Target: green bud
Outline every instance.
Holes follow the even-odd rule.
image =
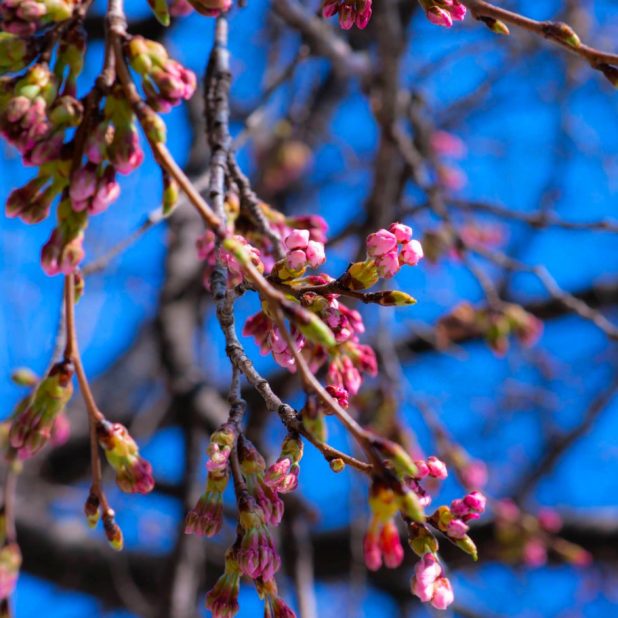
[[[403,515],[416,522],[421,523],[425,522],[425,517],[422,506],[421,506],[417,496],[411,491],[406,491],[400,499],[400,510]]]
[[[491,31],[497,34],[502,35],[508,36],[510,33],[508,26],[503,22],[494,18],[485,16],[477,18],[484,23]]]
[[[466,553],[472,556],[473,560],[476,561],[478,560],[478,552],[475,544],[470,537],[467,535],[460,539],[456,540],[455,543],[458,547]]]
[[[576,33],[568,24],[561,22],[551,22],[547,24],[544,24],[543,29],[545,36],[552,38],[562,43],[574,48],[577,48],[581,46],[581,41]]]
[[[334,473],[338,473],[342,472],[345,468],[345,462],[340,458],[335,458],[331,460],[330,459],[329,464],[331,469]]]
[[[298,308],[290,312],[294,314],[293,317],[287,316],[292,319],[303,335],[310,341],[323,346],[327,349],[332,349],[336,344],[335,338],[330,328],[316,315],[297,305],[291,305]],[[284,305],[284,312],[288,313]]]
[[[368,260],[364,262],[358,262],[351,264],[342,278],[342,282],[343,286],[351,290],[361,290],[369,288],[376,284],[379,278],[374,260]]]
[[[81,103],[71,96],[64,96],[58,99],[49,113],[49,119],[54,126],[58,128],[73,127],[79,125],[81,121],[83,112],[83,107]]]
[[[178,203],[179,195],[179,190],[178,185],[175,180],[171,178],[166,174],[163,179],[164,188],[163,193],[162,208],[164,217],[170,216]]]
[[[364,297],[365,301],[378,304],[382,306],[403,306],[416,304],[416,299],[410,295],[404,292],[395,290],[391,291],[385,291],[368,294]]]
[[[157,20],[164,26],[169,26],[170,22],[170,16],[166,0],[147,0]]]
[[[145,108],[148,110],[142,119],[142,125],[149,141],[157,144],[166,142],[166,126],[163,120],[153,111],[149,108]]]
[[[11,378],[14,383],[20,386],[33,387],[39,382],[40,378],[29,368],[24,367],[16,369],[12,374]]]
[[[408,542],[412,550],[420,557],[427,553],[437,553],[439,546],[438,540],[435,537],[425,526],[416,524],[411,524],[409,528],[410,535],[408,539]]]
[[[316,439],[321,442],[325,442],[327,438],[327,428],[324,415],[320,410],[313,410],[309,414],[305,408],[302,417],[302,423],[306,430]]]
[[[100,501],[97,495],[91,492],[88,497],[84,505],[84,512],[86,516],[88,525],[91,529],[92,528],[96,527],[100,517]]]
[[[31,59],[31,55],[27,39],[5,32],[0,32],[0,72],[16,72],[22,70]]]

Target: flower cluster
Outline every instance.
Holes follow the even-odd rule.
[[[72,378],[74,369],[72,363],[63,361],[54,365],[47,376],[39,382],[31,395],[23,399],[18,405],[14,413],[9,433],[9,442],[12,448],[17,450],[21,458],[28,458],[39,452],[51,438],[56,420],[63,411],[73,393]]]
[[[465,5],[458,0],[418,0],[425,11],[428,19],[431,23],[448,28],[452,26],[454,21],[463,21],[467,11]]]
[[[74,273],[84,256],[83,239],[89,216],[105,211],[118,197],[121,191],[116,174],[128,174],[141,164],[144,155],[140,145],[135,116],[118,82],[103,92],[98,84],[88,99],[78,100],[76,86],[83,65],[86,46],[85,32],[77,21],[65,24],[73,15],[77,4],[71,0],[6,0],[0,3],[0,74],[9,74],[0,77],[0,134],[19,151],[25,165],[38,167],[36,176],[10,194],[6,204],[6,214],[31,224],[38,223],[48,217],[54,203],[58,198],[57,225],[41,252],[42,267],[48,275]],[[150,142],[165,141],[165,126],[154,110],[164,112],[192,95],[196,84],[195,75],[170,58],[162,45],[139,37],[131,37],[125,47],[131,66],[140,76],[148,105],[143,108],[143,125]],[[170,202],[174,193],[172,180],[164,178],[164,201]],[[38,34],[43,29],[51,36],[41,39]],[[84,113],[84,100],[94,103]]]
[[[543,329],[543,323],[519,305],[511,303],[502,303],[499,308],[476,308],[466,302],[460,304],[449,314],[440,319],[437,326],[438,341],[441,346],[447,346],[450,341],[466,336],[483,336],[496,355],[503,356],[509,350],[509,336],[515,336],[525,348],[534,345],[541,336]]]
[[[152,466],[140,456],[138,446],[123,425],[102,420],[97,425],[97,435],[99,444],[104,451],[108,462],[116,473],[116,482],[120,489],[127,493],[138,493],[145,494],[150,492],[154,487],[154,479],[152,475]]]
[[[365,29],[370,20],[372,13],[372,0],[325,0],[322,9],[322,14],[324,18],[329,18],[338,14],[339,23],[340,27],[345,30],[350,30],[355,24],[358,29]]]
[[[432,515],[432,521],[440,531],[457,544],[462,549],[475,556],[477,551],[470,543],[467,534],[469,530],[468,522],[479,518],[485,509],[486,503],[486,499],[483,494],[477,491],[473,491],[461,499],[452,500],[450,507],[442,506]]]
[[[289,493],[295,490],[298,485],[298,477],[300,470],[300,464],[303,454],[303,443],[299,437],[294,435],[289,434],[283,441],[279,457],[266,471],[264,479],[266,484],[275,490],[279,493]]]
[[[429,602],[435,609],[445,610],[451,605],[454,599],[454,595],[450,581],[443,575],[443,570],[434,553],[427,553],[422,556],[416,567],[411,587],[413,593],[423,602]]]
[[[163,45],[140,36],[133,36],[128,45],[127,50],[131,66],[141,77],[147,103],[157,112],[167,112],[182,101],[190,99],[196,89],[196,75],[168,56],[167,51]]]
[[[71,17],[74,9],[78,2],[74,0],[3,0],[0,4],[0,23],[3,30],[8,33],[23,36],[31,36],[46,26],[66,21]]]
[[[241,574],[253,579],[259,595],[265,602],[265,615],[274,618],[294,618],[294,614],[278,595],[274,576],[279,568],[281,561],[267,526],[277,526],[281,521],[283,513],[283,502],[278,494],[289,492],[296,488],[300,461],[302,454],[302,443],[298,437],[288,435],[283,442],[280,455],[276,462],[267,469],[263,458],[252,443],[238,431],[233,423],[228,422],[213,434],[209,448],[209,487],[214,493],[211,483],[215,477],[227,481],[227,477],[231,450],[235,448],[239,466],[235,475],[235,487],[239,511],[237,535],[236,541],[226,554],[225,572],[208,594],[206,605],[218,618],[231,617],[238,612],[238,584]],[[213,507],[214,499],[207,506],[205,496],[188,515],[186,532],[195,532],[210,536],[219,530],[221,519],[220,506]],[[217,488],[219,506],[225,484]]]
[[[391,278],[398,272],[402,265],[416,266],[423,257],[423,250],[420,242],[412,238],[412,228],[400,223],[393,223],[388,230],[382,229],[367,236],[367,255],[374,263],[378,277]]]
[[[228,464],[232,449],[235,445],[238,433],[236,425],[232,423],[225,423],[211,435],[208,450],[209,459],[206,465],[208,471],[206,489],[196,504],[188,513],[185,522],[185,533],[210,537],[215,535],[220,531],[223,521],[223,494],[229,479],[229,471]]]
[[[276,489],[265,481],[265,472],[266,468],[264,459],[250,441],[241,435],[238,440],[238,451],[240,466],[247,485],[247,489],[257,505],[261,510],[266,524],[276,526],[281,522],[284,510],[284,505]]]
[[[235,548],[229,548],[226,554],[224,572],[211,590],[207,593],[206,600],[206,608],[212,612],[213,618],[232,618],[239,610],[238,596],[240,587],[241,572],[236,553]]]

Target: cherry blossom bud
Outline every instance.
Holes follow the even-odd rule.
[[[393,251],[397,246],[397,238],[393,232],[383,229],[371,234],[367,238],[366,244],[367,246],[367,254],[371,257],[378,257],[383,256]]]
[[[229,10],[232,5],[232,0],[188,0],[195,10],[199,13],[206,16],[216,16]]]
[[[197,503],[188,513],[185,522],[185,534],[195,534],[199,536],[211,537],[215,535],[220,531],[223,520],[223,494],[229,478],[229,472],[226,470],[208,473],[206,492],[199,499]]]
[[[404,224],[396,222],[391,224],[387,230],[394,235],[399,243],[404,243],[410,241],[413,233],[411,228]]]
[[[449,28],[453,25],[453,19],[450,13],[444,9],[437,6],[433,6],[426,10],[426,15],[429,21],[433,24]]]
[[[285,246],[291,251],[298,249],[306,249],[308,245],[310,235],[308,230],[300,229],[293,229],[287,237],[284,242]]]
[[[77,234],[79,235],[66,243],[61,232],[57,229],[53,231],[51,236],[47,243],[43,246],[41,254],[41,265],[46,274],[52,276],[60,273],[67,274],[71,274],[84,257],[84,251],[82,246],[83,238],[83,234]]]
[[[424,525],[416,524],[411,524],[409,529],[410,531],[408,542],[413,551],[420,557],[428,553],[434,554],[438,551],[439,547],[438,541],[428,529]]]
[[[116,473],[116,482],[120,489],[127,493],[138,493],[145,494],[150,492],[154,487],[154,479],[152,475],[152,466],[140,456],[138,446],[123,425],[102,420],[97,425],[97,435],[100,446],[104,451],[108,462]]]
[[[88,525],[90,528],[94,528],[97,524],[99,520],[100,516],[100,502],[99,498],[96,494],[91,491],[84,505],[84,512],[86,516]]]
[[[543,31],[546,36],[553,38],[562,43],[570,47],[577,48],[581,46],[581,42],[575,31],[567,24],[563,22],[553,22],[543,24]]]
[[[234,447],[238,433],[238,429],[236,424],[228,422],[223,424],[211,435],[209,445],[207,451],[209,458],[206,468],[209,472],[218,471],[226,471],[232,448]]]
[[[225,562],[225,569],[223,574],[206,596],[206,608],[212,612],[213,618],[233,618],[239,610],[238,596],[239,592],[241,574],[238,562],[235,555],[231,550],[227,550]]]
[[[342,279],[343,285],[347,288],[355,291],[369,288],[376,284],[379,278],[377,269],[374,260],[368,260],[364,262],[358,262],[351,264]]]
[[[478,513],[483,513],[486,507],[486,498],[481,492],[477,491],[473,491],[465,496],[463,500],[466,506],[472,510]]]
[[[306,249],[305,252],[309,264],[312,268],[316,268],[320,266],[325,262],[326,258],[324,247],[322,243],[310,240]]]
[[[32,58],[34,50],[29,39],[17,36],[8,32],[0,32],[0,73],[11,73],[21,71],[28,63]]]
[[[29,387],[33,387],[37,385],[40,380],[39,376],[30,369],[26,367],[21,367],[14,370],[11,375],[11,379],[16,385],[20,386]]]
[[[47,376],[37,386],[30,400],[18,413],[12,422],[9,434],[9,440],[12,447],[20,451],[20,456],[29,457],[38,452],[50,439],[55,419],[61,413],[72,396],[73,388],[72,384],[73,366],[69,361],[62,361],[54,365]]]
[[[345,462],[340,458],[335,458],[329,461],[329,465],[331,469],[334,473],[338,473],[342,472],[345,468]]]
[[[424,256],[423,248],[420,242],[414,239],[403,244],[399,256],[399,263],[413,266],[417,265]]]
[[[167,217],[174,211],[179,199],[179,188],[177,182],[166,174],[164,174],[163,181],[163,191],[162,208],[163,216]]]
[[[383,278],[391,278],[396,275],[399,270],[400,266],[398,255],[396,251],[392,251],[390,252],[375,258],[375,263],[377,270],[379,276]]]
[[[164,26],[169,26],[170,22],[170,12],[166,0],[148,0],[148,3],[154,14],[157,20]]]
[[[429,475],[435,478],[442,480],[448,477],[448,472],[445,463],[436,457],[434,456],[429,456],[426,461],[429,471]]]
[[[431,600],[431,605],[437,609],[444,610],[448,608],[454,600],[454,595],[450,581],[446,577],[442,577],[435,581],[433,596]]]
[[[103,524],[104,532],[108,542],[112,548],[117,551],[121,551],[124,545],[124,541],[122,531],[115,521],[115,514],[113,510],[109,509],[103,515]]]
[[[281,561],[264,521],[262,513],[252,498],[247,498],[239,502],[239,524],[241,537],[237,555],[239,567],[242,573],[254,579],[260,577],[271,580],[279,568]]]

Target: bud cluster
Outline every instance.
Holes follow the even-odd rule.
[[[31,36],[47,26],[65,21],[71,18],[74,8],[79,3],[75,0],[3,0],[0,4],[0,23],[3,31],[22,36]]]
[[[335,15],[338,15],[339,24],[342,29],[347,30],[351,29],[355,24],[358,29],[366,28],[370,20],[372,13],[372,0],[325,0],[322,7],[322,14],[324,18],[329,18]]]
[[[138,446],[123,425],[103,420],[97,424],[97,435],[99,444],[104,451],[107,461],[116,473],[116,483],[121,490],[127,493],[136,493],[145,494],[150,492],[154,487],[154,479],[152,473],[152,466],[140,456]]]
[[[229,479],[229,471],[228,464],[231,452],[235,445],[238,433],[236,425],[228,422],[224,424],[211,435],[207,451],[209,459],[206,465],[208,471],[206,489],[196,504],[188,513],[185,522],[185,533],[210,537],[215,535],[220,531],[223,521],[223,495]]]
[[[418,0],[425,11],[427,17],[430,22],[437,25],[449,28],[452,26],[454,21],[463,21],[467,11],[466,6],[458,0]]]
[[[196,87],[196,75],[176,61],[170,58],[164,46],[159,43],[140,36],[133,36],[126,48],[131,66],[142,78],[142,86],[146,95],[146,100],[152,109],[158,112],[168,112],[173,107],[185,100],[191,99]]]
[[[40,451],[51,438],[56,420],[63,411],[73,392],[72,378],[74,370],[72,363],[65,360],[54,365],[46,377],[38,383],[31,395],[20,402],[13,416],[9,433],[9,442],[12,448],[17,449],[21,458],[28,458]]]

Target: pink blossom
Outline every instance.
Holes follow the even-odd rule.
[[[397,247],[397,238],[394,233],[384,229],[378,231],[369,235],[366,242],[367,248],[367,254],[371,257],[377,257],[382,256],[391,252]]]
[[[308,245],[309,241],[310,234],[308,230],[302,229],[293,229],[284,241],[287,248],[291,251],[297,249],[306,249]]]
[[[431,145],[435,153],[444,156],[449,156],[455,158],[462,158],[466,153],[466,147],[464,143],[460,138],[449,132],[445,131],[434,131],[431,136]]]
[[[469,529],[469,526],[459,519],[453,519],[448,525],[446,531],[447,535],[452,538],[456,539],[460,539],[464,537],[467,533]]]
[[[417,240],[413,239],[403,244],[399,257],[399,263],[413,266],[417,265],[424,256],[424,252],[421,243]]]
[[[430,22],[437,25],[449,28],[453,25],[453,18],[449,12],[437,6],[434,6],[429,8],[426,12],[427,17]]]
[[[305,253],[310,266],[313,268],[316,268],[320,266],[324,263],[326,259],[324,247],[322,243],[316,241],[310,240],[306,249]]]
[[[448,606],[452,604],[454,600],[454,595],[450,581],[445,577],[441,577],[435,582],[433,596],[431,600],[431,605],[437,609],[444,610],[448,608]]]
[[[443,480],[448,477],[448,472],[445,463],[436,457],[434,456],[428,457],[426,462],[429,470],[429,475],[437,479]]]
[[[398,255],[396,251],[392,251],[375,258],[375,263],[379,276],[383,278],[391,278],[396,275],[400,268],[400,265]]]
[[[409,241],[412,237],[413,233],[411,228],[406,225],[401,223],[395,222],[390,225],[388,231],[395,235],[396,238],[399,243],[403,243]]]

